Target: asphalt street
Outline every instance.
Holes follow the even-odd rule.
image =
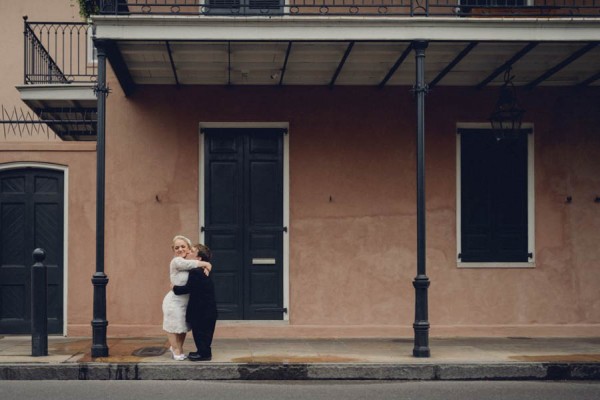
[[[289,400],[303,399],[318,400],[388,400],[467,400],[471,399],[502,400],[562,400],[566,399],[589,400],[596,400],[600,398],[600,382],[568,381],[544,381],[540,382],[520,381],[462,381],[458,382],[438,381],[409,382],[391,381],[285,381],[267,382],[230,381],[224,382],[212,381],[56,381],[0,381],[0,399],[7,400],[49,399],[72,400],[98,400],[102,399],[123,400],[205,399],[226,400],[232,399]]]

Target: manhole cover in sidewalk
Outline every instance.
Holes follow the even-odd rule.
[[[155,357],[160,356],[164,354],[166,350],[166,348],[162,347],[144,347],[142,348],[136,349],[132,354],[133,356],[142,357]]]

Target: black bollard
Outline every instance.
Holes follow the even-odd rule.
[[[32,356],[48,356],[48,338],[47,315],[47,269],[43,262],[45,260],[46,254],[44,250],[40,248],[36,248],[33,252],[33,258],[34,262],[31,273],[31,322],[32,344]]]

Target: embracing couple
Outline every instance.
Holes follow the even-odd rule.
[[[178,235],[172,241],[173,258],[170,264],[170,281],[173,287],[164,298],[162,306],[163,314],[163,328],[167,333],[173,360],[182,361],[187,358],[191,361],[207,361],[212,359],[211,346],[217,318],[217,312],[214,287],[210,274],[212,267],[210,263],[211,253],[209,248],[201,244],[192,245],[191,241],[184,236]],[[191,329],[197,350],[186,355],[182,352],[186,334]]]

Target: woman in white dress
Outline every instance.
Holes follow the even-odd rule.
[[[171,346],[171,351],[174,359],[180,361],[186,358],[183,352],[183,345],[186,335],[190,328],[186,321],[186,310],[189,299],[189,294],[181,295],[175,295],[171,289],[165,297],[162,304],[163,316],[163,329],[167,332],[167,336]],[[187,282],[189,271],[194,268],[203,268],[209,272],[211,268],[211,264],[207,262],[198,260],[194,258],[186,259],[191,252],[191,241],[184,236],[178,235],[172,240],[172,248],[174,256],[170,264],[170,281],[172,285],[184,286]]]

